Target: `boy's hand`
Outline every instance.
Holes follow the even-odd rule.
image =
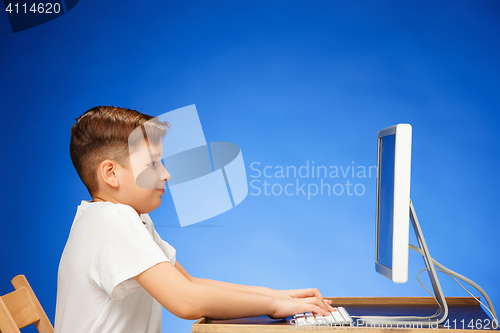
[[[303,299],[311,297],[317,298],[321,304],[321,308],[327,311],[331,311],[335,310],[331,306],[331,300],[324,300],[318,289],[314,288],[310,288],[308,289],[286,290],[271,290],[270,294],[269,296],[276,299]]]
[[[326,316],[329,315],[329,311],[324,309],[325,303],[321,300],[316,297],[307,297],[305,298],[285,298],[275,299],[274,309],[273,313],[269,315],[270,318],[275,319],[282,319],[286,318],[291,315],[308,311],[315,313],[319,313]]]

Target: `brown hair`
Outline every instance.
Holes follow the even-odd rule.
[[[146,144],[158,144],[166,134],[166,127],[170,127],[167,122],[161,122],[156,118],[131,109],[108,106],[98,106],[89,110],[77,119],[71,130],[70,155],[74,166],[80,178],[91,195],[98,190],[97,173],[98,166],[103,160],[110,159],[125,167],[129,165],[129,148],[133,149],[135,147],[129,147],[129,137],[131,133],[143,134]],[[142,127],[142,131],[133,131],[138,127]]]

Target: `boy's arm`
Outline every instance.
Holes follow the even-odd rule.
[[[264,315],[268,315],[274,318],[282,318],[297,313],[308,311],[324,314],[328,314],[320,300],[314,297],[299,299],[275,299],[265,296],[234,291],[192,282],[169,262],[162,262],[148,269],[135,277],[139,284],[149,293],[164,307],[175,315],[185,319],[196,319],[203,316],[212,318],[225,319]]]
[[[256,294],[271,297],[273,297],[272,292],[273,290],[269,288],[253,286],[249,286],[241,285],[230,283],[214,280],[198,278],[193,277],[182,267],[177,260],[175,266],[186,278],[192,282],[199,284],[208,285],[220,288],[234,291],[239,292]]]
[[[276,290],[264,287],[242,285],[219,281],[215,280],[192,277],[177,261],[175,266],[186,278],[192,282],[200,284],[207,285],[238,292],[261,295],[273,298],[297,298],[316,297],[321,301],[326,303],[329,311],[334,310],[328,305],[332,302],[329,300],[323,300],[322,296],[318,289],[313,288],[293,290]]]

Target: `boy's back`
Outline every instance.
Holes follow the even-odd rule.
[[[130,206],[108,202],[82,202],[75,217],[67,243],[62,256],[59,268],[56,316],[56,332],[99,332],[161,332],[161,306],[137,282],[133,277],[160,262],[169,261],[175,266],[175,249],[161,239],[155,231],[151,220],[147,214],[140,215]]]

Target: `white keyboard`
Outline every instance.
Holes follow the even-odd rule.
[[[293,316],[295,320],[296,325],[300,326],[315,325],[327,325],[331,326],[350,325],[353,321],[351,317],[343,307],[334,307],[334,311],[330,312],[330,316],[324,316],[320,314],[315,314],[308,312],[297,314]]]

